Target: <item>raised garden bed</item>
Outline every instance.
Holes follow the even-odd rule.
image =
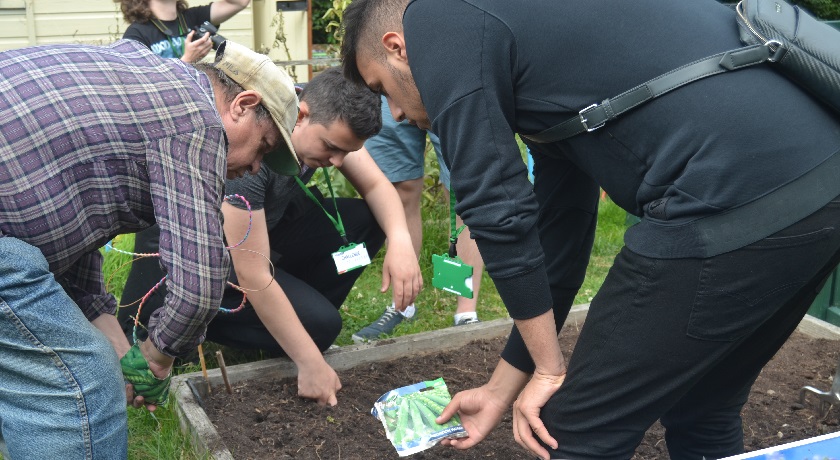
[[[498,360],[498,354],[512,325],[508,319],[413,335],[362,346],[345,347],[327,352],[327,360],[338,371],[344,387],[339,393],[339,406],[324,408],[296,397],[296,369],[289,360],[277,359],[228,367],[228,376],[235,394],[227,395],[218,368],[208,372],[213,394],[207,395],[205,380],[200,373],[179,376],[173,383],[183,428],[190,432],[199,454],[218,459],[284,458],[307,459],[360,459],[369,460],[398,458],[380,423],[368,414],[373,402],[383,393],[395,387],[443,376],[453,393],[484,383]],[[757,382],[744,413],[745,443],[749,451],[839,430],[835,410],[822,417],[816,397],[810,396],[804,407],[797,406],[800,390],[805,384],[827,391],[831,386],[840,350],[829,340],[840,340],[840,328],[807,316],[796,334],[766,368]],[[461,452],[438,446],[411,457],[420,459],[531,458],[512,439],[509,413],[491,436],[473,449]],[[656,424],[647,434],[635,458],[667,458],[662,428]],[[574,309],[561,336],[564,353],[570,354],[586,312],[584,305]]]

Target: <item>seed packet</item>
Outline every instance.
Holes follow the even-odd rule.
[[[443,378],[421,382],[392,390],[384,394],[375,402],[371,414],[382,422],[387,436],[401,458],[427,449],[435,445],[445,438],[456,438],[468,436],[457,414],[446,423],[442,425],[435,423],[435,419],[440,415],[444,408],[452,400]]]

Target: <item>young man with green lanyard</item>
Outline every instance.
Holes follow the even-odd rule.
[[[227,181],[225,193],[242,195],[250,202],[251,212],[237,199],[222,205],[226,238],[229,243],[240,242],[247,233],[245,243],[230,252],[235,274],[234,283],[246,289],[248,302],[242,310],[232,314],[221,313],[208,325],[207,340],[242,349],[260,349],[289,356],[298,367],[298,394],[322,404],[336,405],[336,395],[341,386],[338,376],[320,354],[334,342],[343,325],[338,310],[362,272],[366,261],[374,256],[387,238],[388,249],[383,262],[382,293],[390,287],[396,308],[400,311],[413,302],[422,286],[422,278],[399,197],[391,184],[362,147],[364,140],[376,134],[381,127],[379,99],[377,95],[344,79],[338,68],[331,68],[316,76],[301,92],[298,121],[290,137],[303,169],[299,176],[283,176],[264,166],[255,174]],[[142,298],[163,276],[155,259],[141,259],[133,263],[121,302],[125,306]],[[317,169],[336,166],[364,199],[323,197],[317,189],[304,187]],[[165,291],[156,291],[141,308],[140,323],[162,303]],[[132,334],[135,306],[121,308],[119,317],[125,333]],[[228,287],[222,306],[234,310],[242,301],[242,292]],[[155,252],[156,241],[138,237],[135,252]],[[265,257],[270,255],[274,266],[268,264]]]
[[[122,38],[139,41],[148,47],[156,54],[165,58],[177,58],[187,63],[197,62],[205,57],[213,47],[208,33],[203,36],[192,30],[194,26],[198,26],[207,21],[217,26],[229,19],[249,5],[251,0],[218,0],[208,5],[189,7],[184,0],[118,0],[125,20],[129,25]]]

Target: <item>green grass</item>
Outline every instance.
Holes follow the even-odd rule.
[[[596,237],[591,255],[584,282],[575,299],[574,304],[589,303],[602,284],[616,256],[623,245],[623,238],[626,227],[626,212],[615,204],[608,198],[600,202],[598,213],[598,223],[596,231]]]
[[[179,428],[179,421],[173,406],[170,404],[151,413],[144,409],[129,408],[128,420],[129,430],[129,458],[136,460],[191,460],[198,459],[187,437],[182,435]]]
[[[437,179],[437,166],[433,155],[426,155],[432,158],[427,166],[426,188],[423,199],[424,239],[421,262],[425,286],[416,301],[418,312],[415,320],[401,324],[395,331],[394,336],[399,336],[450,327],[456,304],[455,296],[431,287],[431,254],[444,252],[448,247],[448,199]],[[171,406],[158,409],[153,417],[143,410],[129,409],[129,459],[171,459],[188,460],[197,459],[187,439],[180,433],[176,414]],[[625,226],[625,213],[607,198],[601,203],[595,244],[584,284],[575,300],[575,304],[588,303],[600,287],[615,256],[622,245]],[[383,252],[381,250],[357,282],[341,309],[344,327],[336,342],[340,346],[351,344],[351,334],[379,317],[385,306],[391,303],[390,293],[379,293]],[[128,271],[130,257],[112,250],[105,253],[104,271],[109,290],[119,299]],[[485,271],[478,301],[478,312],[481,320],[491,320],[508,316],[492,281]],[[260,353],[244,353],[225,348],[225,362],[229,365],[261,359]],[[114,246],[130,252],[133,245],[133,236],[125,235],[114,240]],[[204,348],[208,367],[216,367],[213,351],[220,347],[207,343]],[[342,196],[353,193],[337,177]],[[196,366],[175,369],[176,373],[197,371]]]
[[[424,238],[420,261],[424,282],[424,288],[416,299],[417,313],[413,321],[402,323],[395,331],[395,336],[443,328],[451,326],[456,307],[457,297],[451,294],[431,287],[432,272],[431,259],[434,253],[445,253],[448,248],[449,217],[448,210],[448,196],[442,186],[435,185],[426,190],[426,201],[423,208]],[[378,255],[357,282],[341,309],[344,327],[337,340],[337,345],[346,345],[352,343],[349,335],[378,318],[391,300],[391,292],[379,293],[382,265],[383,250]],[[478,311],[480,318],[489,320],[508,316],[490,277],[484,272],[479,298]]]
[[[130,267],[132,256],[127,254],[123,254],[115,250],[103,249],[99,250],[104,254],[103,271],[107,290],[116,297],[117,301],[121,298],[123,290]],[[132,252],[134,247],[134,234],[125,234],[118,236],[111,241],[114,248],[128,252]]]

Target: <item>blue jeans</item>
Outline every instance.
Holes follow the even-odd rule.
[[[38,458],[85,459],[115,459],[127,457],[127,420],[124,384],[118,358],[109,341],[85,317],[77,305],[70,299],[49,270],[48,263],[38,249],[18,239],[0,236],[0,439],[6,443],[6,460]]]

